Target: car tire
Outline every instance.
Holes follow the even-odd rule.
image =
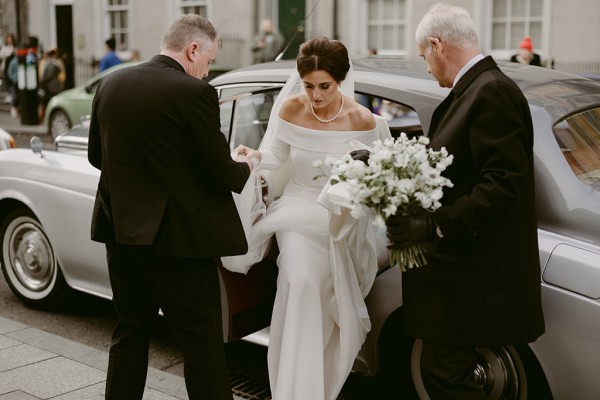
[[[9,286],[15,295],[27,306],[38,309],[53,309],[62,303],[69,291],[50,242],[42,226],[38,220],[28,209],[18,208],[8,213],[0,227],[0,241],[2,245],[1,262],[2,271]]]
[[[475,370],[475,375],[482,386],[489,400],[502,400],[553,399],[541,369],[530,349],[526,346],[517,347],[513,346],[500,346],[498,347],[483,347],[475,349],[481,358]],[[411,368],[414,386],[419,398],[423,400],[430,399],[424,386],[420,370],[420,362],[422,343],[421,339],[415,339],[413,346],[411,360]]]
[[[67,114],[62,110],[58,109],[53,111],[49,119],[49,132],[53,139],[56,139],[56,137],[66,132],[70,129],[72,125],[70,120]]]

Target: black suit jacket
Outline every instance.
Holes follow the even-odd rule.
[[[454,157],[453,163],[443,174],[453,182],[454,187],[445,189],[441,207],[433,215],[445,237],[434,243],[427,256],[428,266],[403,273],[403,292],[409,333],[436,343],[471,346],[525,343],[535,340],[544,330],[541,302],[540,268],[537,239],[533,155],[533,128],[528,103],[517,85],[500,71],[491,57],[486,57],[473,66],[457,83],[448,96],[434,112],[429,132],[430,146],[437,151],[444,146]]]
[[[88,156],[90,163],[101,170],[99,185],[92,220],[92,239],[100,242],[115,241],[120,244],[152,246],[156,253],[179,257],[204,257],[242,254],[247,251],[247,244],[231,192],[241,192],[250,172],[247,164],[233,161],[225,137],[220,131],[219,105],[215,89],[204,81],[188,76],[178,61],[163,55],[157,55],[147,62],[116,71],[103,79],[94,98],[89,139]]]

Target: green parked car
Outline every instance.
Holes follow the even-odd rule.
[[[139,63],[139,61],[119,64],[100,73],[91,78],[83,84],[72,89],[66,90],[52,97],[48,103],[44,117],[44,124],[48,129],[48,133],[54,139],[61,134],[66,132],[74,125],[80,124],[84,118],[91,114],[92,105],[92,101],[100,81],[105,76],[118,69],[134,65]]]

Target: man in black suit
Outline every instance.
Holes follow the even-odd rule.
[[[396,216],[388,220],[388,234],[392,242],[408,244],[418,242],[428,242],[427,265],[403,273],[403,300],[407,333],[422,340],[421,373],[426,390],[432,400],[466,400],[486,398],[480,384],[474,380],[474,367],[478,357],[475,348],[519,344],[535,341],[545,330],[541,304],[540,271],[535,204],[532,121],[527,101],[515,83],[501,72],[492,58],[481,56],[473,22],[464,8],[437,3],[427,13],[417,28],[416,37],[419,53],[440,86],[453,89],[434,112],[428,134],[431,148],[438,151],[444,146],[454,157],[453,163],[443,174],[453,182],[453,187],[445,189],[441,207],[433,213],[408,217]]]
[[[202,80],[218,53],[218,36],[211,23],[198,15],[187,14],[178,18],[164,34],[161,53],[145,63],[116,71],[102,80],[93,102],[88,154],[90,163],[101,170],[92,223],[92,239],[105,243],[114,304],[118,319],[111,344],[106,389],[106,399],[142,399],[146,377],[151,326],[161,309],[176,343],[184,353],[184,375],[190,399],[232,399],[223,341],[219,279],[214,257],[243,254],[247,251],[246,238],[230,192],[241,192],[253,166],[251,160],[243,156],[234,161],[220,127],[218,99],[214,88]]]

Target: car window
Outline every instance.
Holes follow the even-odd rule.
[[[225,86],[219,88],[219,98],[222,100],[226,100],[234,96],[250,93],[272,88],[275,84],[279,87],[282,85],[269,83],[270,84],[244,84]]]
[[[389,101],[373,95],[360,93],[355,95],[356,101],[369,109],[376,114],[385,117],[388,122],[392,136],[398,137],[402,131],[410,137],[423,135],[423,133],[420,121],[416,111],[405,105]]]
[[[221,106],[220,106],[221,130],[233,149],[241,144],[256,149],[259,145],[266,131],[269,117],[280,87],[269,90],[262,86],[246,85],[241,87],[232,86],[220,89]],[[416,112],[408,106],[390,101],[370,94],[358,93],[355,96],[356,101],[370,109],[374,113],[385,117],[388,122],[392,136],[397,137],[404,131],[409,137],[422,135],[423,133],[420,121]]]
[[[272,100],[279,91],[282,85],[270,83],[266,84],[252,83],[243,83],[245,84],[228,85],[217,88],[219,94],[220,104],[220,115],[221,131],[224,135],[232,148],[240,144],[244,144],[250,147],[257,145],[256,141],[260,142],[265,131],[272,105]],[[236,139],[235,135],[239,127],[239,134]],[[253,123],[257,123],[261,126],[254,126]],[[265,93],[271,93],[266,96]]]
[[[272,107],[279,91],[279,88],[275,91],[263,92],[239,98],[234,121],[234,148],[241,144],[256,149],[260,143],[266,131],[267,126]]]
[[[571,169],[580,181],[588,185],[599,188],[600,176],[600,108],[596,108],[575,114],[561,121],[553,127],[554,135],[559,145],[561,151]]]
[[[230,139],[230,135],[231,121],[233,109],[234,101],[230,100],[231,101],[225,101],[220,104],[220,117],[221,131],[225,136],[229,144]]]

